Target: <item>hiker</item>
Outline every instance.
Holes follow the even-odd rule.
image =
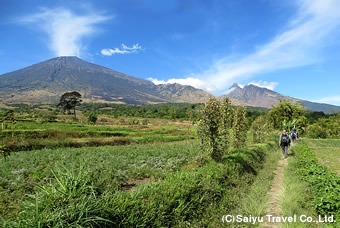
[[[279,142],[279,146],[283,147],[282,148],[282,152],[285,159],[288,157],[288,148],[290,145],[290,138],[286,131],[287,130],[283,130],[282,134],[280,135]]]
[[[292,140],[294,144],[298,138],[298,133],[296,128],[293,128],[292,130],[291,137]]]

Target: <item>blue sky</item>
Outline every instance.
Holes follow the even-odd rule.
[[[204,89],[217,95],[223,94],[234,82],[244,85],[251,83],[272,89],[285,95],[302,99],[340,105],[340,0],[227,0],[121,0],[76,1],[68,0],[0,0],[0,74],[10,72],[56,56],[75,55],[85,60],[134,76],[146,79],[158,83],[176,82]]]

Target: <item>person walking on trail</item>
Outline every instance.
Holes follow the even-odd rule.
[[[286,131],[287,130],[283,130],[282,134],[280,135],[279,142],[279,146],[281,146],[283,155],[285,159],[288,157],[288,148],[290,145],[290,138]]]
[[[298,133],[296,128],[293,128],[292,130],[291,137],[292,140],[294,144],[298,138]]]

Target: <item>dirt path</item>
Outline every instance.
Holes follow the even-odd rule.
[[[270,215],[277,217],[281,216],[281,211],[280,200],[282,199],[283,191],[283,178],[284,170],[287,165],[287,159],[281,159],[279,163],[279,165],[275,172],[275,176],[271,187],[269,202],[269,209],[267,213],[265,214]],[[265,217],[266,222],[265,222],[263,226],[264,228],[268,228],[279,227],[280,223],[269,223]]]

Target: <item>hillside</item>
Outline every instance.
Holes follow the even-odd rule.
[[[37,103],[41,102],[56,103],[64,92],[71,91],[77,91],[81,93],[85,101],[105,102],[135,104],[144,104],[166,102],[185,102],[194,103],[203,101],[209,98],[210,94],[202,90],[196,89],[190,86],[185,86],[177,84],[173,85],[169,84],[165,85],[156,85],[147,80],[131,76],[94,64],[87,62],[76,57],[57,57],[16,71],[0,75],[0,102],[7,103]]]
[[[276,104],[280,102],[280,100],[290,100],[291,102],[302,106],[309,110],[316,111],[321,111],[325,113],[331,113],[334,111],[336,112],[340,110],[340,107],[332,105],[313,102],[298,99],[286,96],[266,88],[259,87],[251,84],[241,88],[238,84],[234,83],[230,89],[223,95],[233,99],[248,106],[262,107],[267,108],[271,108],[271,106]]]

